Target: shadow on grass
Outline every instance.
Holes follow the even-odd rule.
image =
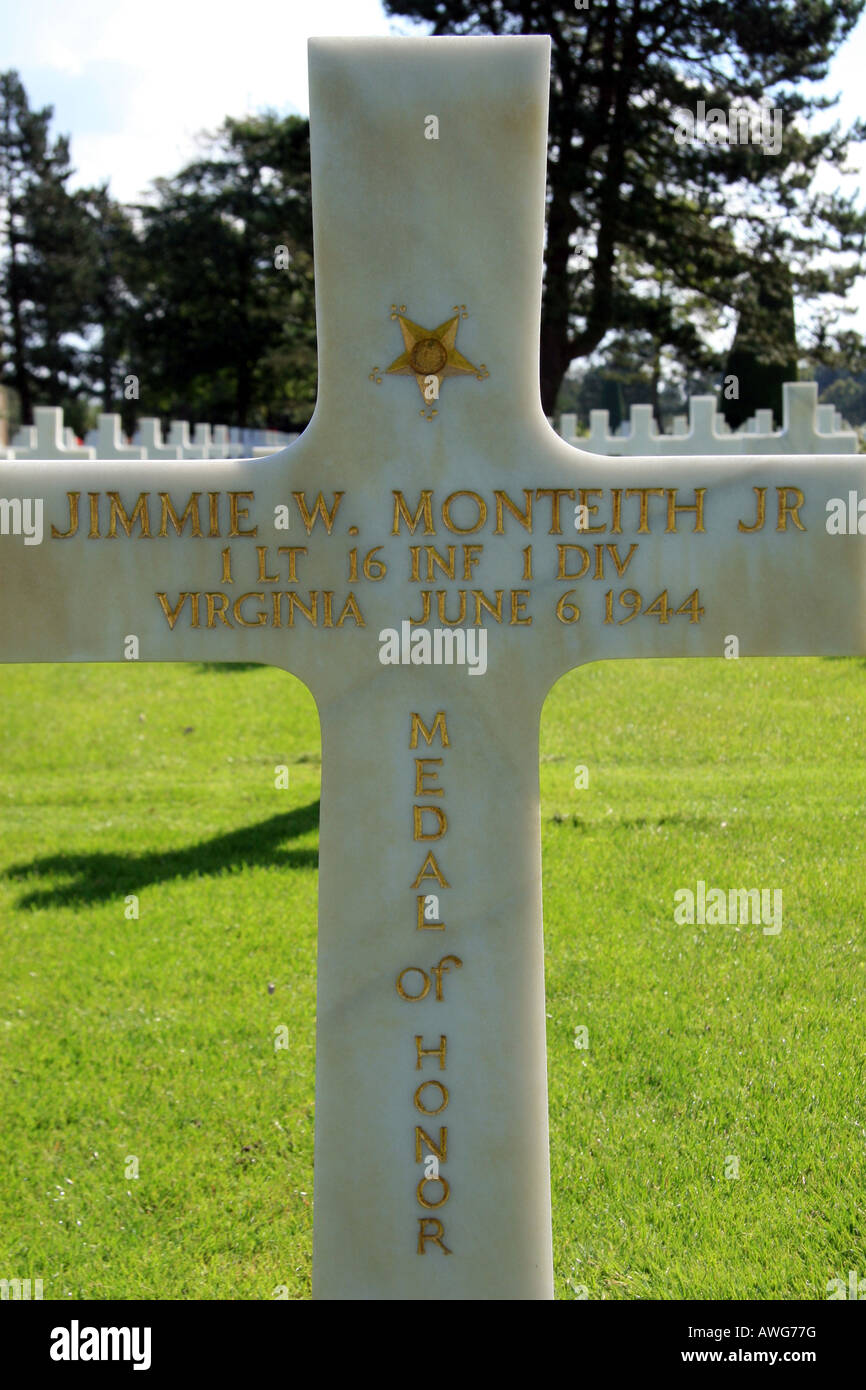
[[[695,832],[709,833],[718,828],[718,821],[715,817],[704,814],[679,813],[662,816],[643,816],[619,818],[595,816],[591,818],[582,818],[578,812],[561,813],[555,812],[546,818],[546,823],[557,827],[595,833],[600,831],[605,834],[644,829],[659,830],[665,827],[687,828]]]
[[[319,852],[314,848],[288,848],[285,843],[318,828],[319,821],[319,800],[186,848],[165,852],[147,852],[139,855],[121,852],[58,853],[8,867],[2,876],[13,881],[64,878],[67,882],[28,891],[16,902],[19,909],[87,905],[122,897],[173,879],[209,877],[256,867],[317,868]]]
[[[266,669],[266,663],[244,662],[211,662],[198,664],[198,674],[205,674],[215,673],[220,674]]]

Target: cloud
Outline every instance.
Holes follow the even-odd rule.
[[[71,156],[77,171],[73,187],[109,181],[112,195],[124,201],[136,201],[153,178],[171,174],[196,154],[196,136],[219,127],[227,115],[241,116],[268,108],[284,114],[308,112],[306,39],[313,35],[387,35],[397,27],[384,16],[377,0],[317,0],[316,6],[275,5],[272,0],[248,0],[228,7],[182,0],[148,0],[148,4],[116,4],[101,0],[73,0],[72,5],[33,0],[18,8],[17,0],[0,0],[0,29],[3,33],[3,67],[18,69],[33,106],[54,106],[53,132],[71,135]]]

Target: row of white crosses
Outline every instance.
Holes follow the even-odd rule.
[[[816,383],[785,383],[782,431],[774,431],[772,410],[759,410],[738,432],[731,432],[711,395],[689,398],[689,416],[674,416],[672,434],[658,432],[651,405],[632,405],[629,419],[614,436],[610,434],[608,410],[591,410],[589,437],[576,437],[577,417],[572,412],[561,415],[559,436],[578,447],[609,456],[640,456],[761,453],[857,453],[859,436],[845,426],[838,411],[831,405],[818,405]],[[7,450],[0,449],[0,458],[94,458],[124,460],[264,457],[298,438],[275,431],[265,431],[266,443],[251,448],[230,436],[229,426],[201,423],[193,426],[193,436],[187,421],[171,421],[168,437],[164,438],[160,419],[146,416],[139,420],[131,443],[124,438],[119,413],[100,413],[97,428],[88,434],[85,445],[79,444],[72,430],[63,423],[63,410],[57,407],[35,407],[34,425],[20,427]]]
[[[674,416],[672,434],[659,433],[651,405],[632,405],[629,425],[611,435],[608,410],[591,410],[589,437],[576,438],[576,415],[567,412],[561,416],[560,437],[580,448],[609,456],[673,456],[711,454],[841,454],[858,452],[857,432],[847,428],[833,405],[819,405],[816,382],[796,382],[783,385],[783,429],[775,431],[772,410],[759,410],[738,432],[732,432],[717,407],[716,397],[708,395],[689,398],[689,417]]]
[[[629,657],[722,657],[732,633],[743,655],[866,654],[865,541],[825,528],[827,500],[866,494],[866,460],[819,457],[698,457],[685,439],[682,458],[609,459],[567,445],[546,423],[538,395],[550,40],[519,37],[310,40],[310,98],[319,393],[312,423],[290,448],[257,460],[2,461],[6,532],[0,536],[0,661],[106,661],[143,660],[266,662],[299,676],[314,696],[322,726],[313,1295],[321,1299],[442,1301],[553,1297],[537,733],[545,697],[561,676],[586,662]],[[575,886],[571,910],[576,950],[603,931]],[[272,1067],[262,1082],[279,1108],[279,1080]],[[291,922],[286,923],[285,970],[295,969]],[[673,887],[701,865],[674,864]],[[575,724],[576,761],[592,760]],[[486,660],[469,664],[470,640]],[[576,1153],[574,1183],[587,1175]],[[782,933],[766,949],[787,950]]]
[[[163,435],[161,420],[146,416],[139,420],[133,442],[127,442],[122,433],[121,416],[117,413],[99,414],[97,428],[88,435],[85,445],[79,444],[71,428],[64,425],[63,408],[42,406],[34,408],[34,425],[19,428],[7,449],[0,448],[0,456],[10,459],[131,460],[157,459],[170,460],[192,459],[199,460],[266,456],[294,441],[297,436],[275,431],[265,431],[265,444],[250,448],[238,440],[231,440],[229,428],[224,425],[196,424],[191,437],[189,422],[172,420],[167,439]]]

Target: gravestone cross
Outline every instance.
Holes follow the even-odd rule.
[[[252,661],[280,666],[306,682],[318,705],[323,745],[319,891],[314,1296],[329,1299],[544,1299],[552,1296],[537,738],[543,701],[557,678],[581,663],[614,657],[720,656],[733,634],[742,654],[866,653],[864,581],[853,494],[866,492],[860,460],[750,457],[613,460],[575,451],[546,424],[538,387],[549,45],[545,37],[310,41],[310,81],[320,396],[309,429],[286,450],[261,460],[1,463],[0,658],[6,661]],[[846,533],[830,534],[824,518],[831,497],[848,507]]]

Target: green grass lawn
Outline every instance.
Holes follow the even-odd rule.
[[[575,672],[556,687],[545,708],[541,754],[554,1244],[558,1297],[623,1298],[825,1298],[828,1279],[866,1270],[866,982],[864,959],[866,792],[866,662],[850,660],[610,663]],[[268,668],[153,666],[0,667],[4,720],[0,862],[0,1110],[4,1122],[0,1196],[0,1277],[42,1277],[45,1298],[270,1298],[283,1286],[293,1300],[310,1297],[319,731],[314,703],[301,683]],[[785,923],[776,937],[755,926],[676,925],[673,892],[701,880],[716,886],[782,888]],[[290,765],[290,790],[273,788],[277,763]],[[589,788],[574,789],[575,765],[589,768]],[[288,1029],[289,1050],[274,1050],[276,1027]],[[577,1027],[588,1028],[588,1048],[575,1047]]]

